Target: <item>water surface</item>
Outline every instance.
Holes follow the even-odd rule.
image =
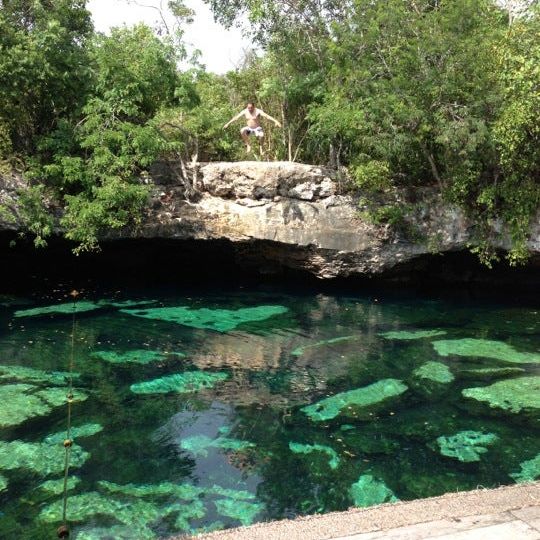
[[[235,290],[204,294],[142,292],[128,296],[119,294],[79,297],[75,314],[73,436],[67,516],[76,538],[143,539],[236,526],[261,521],[438,495],[450,491],[493,487],[532,479],[540,474],[538,379],[540,375],[540,311],[531,306],[365,295],[297,294]],[[63,446],[68,408],[61,397],[67,390],[70,376],[52,373],[69,371],[73,309],[69,298],[1,297],[0,302],[0,383],[2,419],[0,433],[0,538],[54,539],[62,517]],[[482,401],[471,388],[502,396],[497,403]]]

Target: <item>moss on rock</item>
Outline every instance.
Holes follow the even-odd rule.
[[[455,340],[441,340],[432,342],[436,352],[442,356],[448,356],[453,355],[471,357],[480,357],[491,358],[510,363],[540,363],[540,354],[527,352],[519,352],[505,342],[481,339],[466,338]]]
[[[492,444],[499,439],[495,434],[479,432],[470,430],[460,432],[452,436],[442,436],[437,439],[437,443],[440,449],[440,453],[445,456],[451,457],[457,459],[462,462],[473,462],[480,461],[480,456],[488,451],[487,446]]]
[[[195,392],[200,390],[214,387],[217,383],[221,382],[228,378],[228,374],[217,372],[190,371],[179,374],[175,374],[144,382],[132,384],[130,388],[132,392],[139,394],[144,394],[167,393],[173,392],[182,393]]]
[[[335,469],[339,466],[340,462],[339,456],[335,450],[330,447],[325,445],[315,444],[314,445],[297,443],[293,442],[289,442],[289,448],[293,453],[300,454],[309,454],[313,452],[320,452],[325,453],[330,458],[328,463],[331,469]]]
[[[291,353],[291,355],[296,356],[301,356],[305,351],[326,346],[350,341],[355,339],[359,339],[358,336],[342,336],[344,337],[339,337],[321,341],[303,346],[298,347],[294,349]]]
[[[513,413],[519,413],[525,411],[537,412],[540,407],[540,376],[533,377],[522,377],[499,381],[489,386],[464,389],[461,394],[466,398],[480,402],[486,403],[490,408],[499,409]]]
[[[444,364],[437,362],[430,361],[425,363],[414,371],[413,375],[419,379],[426,379],[433,382],[444,384],[452,382],[455,378],[449,368]]]
[[[364,409],[369,409],[374,406],[378,406],[391,399],[398,397],[409,388],[399,380],[395,379],[384,379],[365,387],[337,394],[301,409],[312,421],[321,421],[333,419],[339,415],[352,416],[357,416]]]
[[[143,365],[162,360],[164,360],[168,354],[182,357],[186,356],[182,353],[167,353],[160,351],[155,351],[142,349],[140,350],[134,350],[121,353],[113,351],[96,351],[91,354],[92,357],[98,358],[107,362],[115,364],[121,364],[130,363],[143,364]]]
[[[180,447],[196,456],[208,457],[208,448],[213,448],[228,451],[237,451],[255,447],[253,443],[246,441],[224,437],[220,437],[213,439],[204,435],[197,435],[186,438],[180,440]]]
[[[530,460],[525,461],[520,464],[520,471],[515,473],[509,474],[515,481],[519,483],[526,482],[530,482],[540,478],[540,453]]]
[[[9,442],[0,441],[0,470],[17,470],[31,471],[37,473],[42,476],[46,476],[63,472],[65,451],[63,445],[53,445],[45,443],[30,443],[17,440]],[[80,467],[89,459],[90,455],[77,445],[73,445],[71,449],[70,464],[71,469]]]
[[[391,331],[380,333],[379,335],[387,339],[402,340],[411,340],[424,339],[436,337],[446,334],[446,331],[440,330],[418,330],[414,331]]]
[[[351,486],[349,493],[355,506],[360,507],[365,507],[390,502],[396,502],[399,500],[384,482],[376,479],[370,474],[359,476],[359,480]]]
[[[287,312],[288,308],[277,305],[264,305],[260,306],[245,308],[241,308],[237,310],[219,309],[211,309],[207,308],[195,309],[185,306],[147,309],[145,310],[135,310],[123,309],[122,312],[135,316],[149,319],[165,321],[201,329],[206,329],[215,330],[219,332],[227,332],[236,328],[243,323],[262,321]]]

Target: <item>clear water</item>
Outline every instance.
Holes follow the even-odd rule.
[[[75,444],[90,455],[69,473],[79,481],[69,493],[66,515],[76,538],[153,538],[249,524],[253,522],[347,509],[352,505],[435,496],[446,492],[510,484],[538,475],[540,445],[538,408],[511,412],[463,397],[462,389],[489,386],[500,381],[540,375],[540,310],[532,307],[367,295],[295,294],[235,291],[216,294],[140,294],[106,299],[154,302],[130,307],[105,303],[76,315],[74,356],[75,386],[89,397],[73,405],[73,427],[96,425],[86,436],[74,434]],[[14,401],[5,398],[0,405],[11,424],[0,430],[0,474],[4,479],[1,493],[0,538],[56,538],[56,527],[61,523],[62,495],[39,488],[45,481],[63,478],[63,444],[42,444],[48,435],[65,432],[67,406],[50,406],[50,411],[17,423],[9,415]],[[23,310],[56,304],[67,299],[1,297],[0,302],[0,365],[24,366],[47,372],[69,369],[72,316],[69,312],[25,315]],[[400,380],[408,390],[372,406],[344,408],[333,418],[313,422],[302,408],[331,396],[388,379]],[[228,377],[198,390],[193,380],[178,391],[142,394],[133,392],[132,385],[176,374],[199,372],[224,374]],[[32,384],[29,394],[53,387],[67,388],[61,377],[55,383],[2,367],[1,385]],[[470,431],[493,437],[464,446],[454,439],[452,448],[473,461],[442,454],[439,439]],[[433,342],[470,338],[479,353],[439,355]],[[184,320],[158,320],[156,308],[180,306],[198,311]],[[431,381],[415,371],[428,362],[438,362],[451,380]],[[485,342],[500,342],[511,347],[510,360],[485,356]],[[438,330],[441,334],[402,340],[386,332]],[[154,351],[147,363],[121,362],[131,350],[133,358],[142,358],[140,351]],[[242,309],[274,305],[267,318],[260,311]],[[496,373],[473,372],[484,368],[514,368]],[[532,471],[519,476],[525,462]],[[104,299],[85,294],[84,301]],[[103,359],[114,352],[116,363]]]

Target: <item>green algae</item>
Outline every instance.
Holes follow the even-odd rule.
[[[103,528],[94,528],[79,530],[77,531],[76,540],[134,540],[133,531],[130,527],[121,525],[114,525],[114,526]],[[150,532],[143,540],[156,538],[156,535]]]
[[[378,334],[386,339],[403,340],[411,340],[424,339],[441,336],[446,334],[446,331],[440,330],[419,330],[415,331],[391,331],[380,333]]]
[[[513,413],[519,413],[523,411],[535,411],[540,409],[540,376],[534,377],[522,377],[499,381],[487,387],[479,387],[464,389],[461,394],[466,398],[487,403],[490,408],[499,409]]]
[[[62,478],[60,479],[48,480],[39,485],[38,488],[49,493],[56,495],[62,495],[64,488],[64,479]],[[78,477],[69,477],[67,483],[67,490],[70,491],[74,489],[81,481]]]
[[[53,445],[45,443],[30,443],[16,440],[10,442],[0,441],[0,470],[19,470],[31,471],[44,476],[61,473],[64,469],[65,450],[62,444]],[[76,468],[80,467],[89,459],[90,454],[78,446],[74,444],[71,449],[70,462],[70,468]]]
[[[157,535],[148,527],[153,523],[157,522],[160,518],[170,513],[174,513],[177,509],[173,507],[167,511],[159,508],[153,504],[138,500],[122,501],[105,497],[96,492],[94,492],[69,496],[69,518],[71,522],[84,522],[95,516],[106,516],[121,524],[128,526],[133,537],[141,540],[154,539]],[[39,517],[42,521],[50,523],[60,522],[63,508],[63,501],[59,500],[41,510]]]
[[[498,440],[497,435],[489,433],[478,432],[470,430],[463,431],[451,436],[442,436],[437,438],[437,443],[440,449],[440,453],[445,456],[455,458],[462,462],[475,462],[480,461],[480,456],[488,451],[487,446],[492,444]]]
[[[13,380],[36,383],[47,383],[59,385],[67,384],[71,376],[69,372],[49,371],[45,371],[17,365],[0,365],[0,379],[5,380]],[[80,377],[80,373],[73,373],[71,378],[76,379]]]
[[[509,475],[518,483],[530,482],[540,478],[540,453],[530,460],[525,461],[520,464],[520,471]]]
[[[245,450],[256,446],[252,442],[224,437],[220,437],[213,439],[204,435],[196,435],[181,440],[180,443],[181,448],[197,456],[207,457],[209,448],[221,449],[227,451],[236,451]]]
[[[540,363],[540,354],[527,352],[519,352],[505,342],[481,339],[465,338],[466,339],[448,340],[439,340],[432,343],[437,353],[443,356],[457,355],[458,356],[491,358],[510,363]]]
[[[360,507],[365,507],[390,502],[396,502],[399,500],[384,482],[376,479],[370,474],[359,476],[359,480],[351,486],[349,493],[355,506]]]
[[[292,442],[289,442],[289,448],[293,453],[302,454],[309,454],[313,452],[323,452],[329,456],[329,465],[331,469],[335,469],[339,466],[340,462],[340,458],[335,450],[328,446],[317,444],[312,445],[308,444],[304,444]]]
[[[443,384],[451,383],[455,378],[449,368],[444,364],[437,362],[430,361],[425,363],[414,371],[413,375],[420,379],[424,379]]]
[[[331,397],[322,400],[316,403],[302,408],[301,410],[314,421],[322,421],[332,419],[341,414],[353,416],[357,413],[359,409],[369,408],[375,405],[379,405],[392,398],[396,398],[409,388],[399,380],[395,379],[384,379],[365,387],[337,394]]]
[[[159,484],[138,485],[134,484],[121,485],[106,481],[99,481],[98,484],[102,489],[114,494],[119,493],[125,495],[139,498],[144,497],[157,498],[155,497],[173,496],[185,500],[194,500],[205,493],[205,489],[189,484],[177,484],[166,482]]]
[[[119,307],[123,308],[143,305],[154,304],[156,300],[142,301],[129,301],[99,300],[95,302],[83,300],[79,300],[75,302],[68,302],[47,306],[15,311],[14,316],[18,318],[23,317],[31,317],[55,314],[68,315],[75,313],[83,313],[109,307]]]
[[[130,387],[131,391],[138,394],[150,394],[175,392],[180,393],[195,392],[204,389],[212,388],[218,383],[228,378],[228,374],[217,372],[190,371],[179,374],[175,374],[144,382],[132,384]]]
[[[99,303],[88,301],[78,301],[76,302],[69,302],[50,306],[19,310],[14,313],[14,317],[29,317],[54,314],[66,314],[79,313],[91,311],[98,309],[102,307]]]
[[[6,477],[2,475],[0,475],[0,492],[1,492],[7,489],[8,483],[8,481]]]
[[[27,384],[0,385],[0,428],[16,426],[31,418],[42,416],[49,414],[51,410],[51,406],[40,397],[31,393],[38,388]]]
[[[106,481],[99,481],[98,484],[102,489],[114,494],[118,493],[129,496],[136,497],[144,497],[155,498],[171,496],[181,499],[190,501],[206,495],[212,495],[220,497],[225,497],[236,500],[251,500],[255,498],[253,494],[243,490],[236,490],[215,485],[205,488],[195,486],[191,484],[177,484],[166,482],[159,484],[137,485],[133,484],[121,485]]]
[[[246,526],[252,524],[256,516],[264,509],[264,505],[261,503],[253,503],[231,499],[221,499],[214,502],[219,514],[228,517],[239,520],[243,526]]]
[[[179,504],[175,505],[178,513],[175,522],[175,527],[178,529],[187,531],[191,530],[191,526],[188,520],[195,519],[202,519],[206,514],[206,510],[203,502],[199,500],[195,500],[187,504]]]
[[[300,356],[307,350],[326,346],[349,341],[356,339],[359,339],[358,336],[344,336],[320,341],[313,344],[298,347],[294,349],[291,353],[291,355],[296,356]]]
[[[215,330],[219,332],[227,332],[236,328],[243,323],[262,321],[274,316],[283,314],[289,311],[287,307],[276,305],[264,305],[255,307],[236,309],[238,310],[218,309],[210,309],[206,308],[194,309],[184,306],[138,310],[123,309],[119,311],[135,316],[144,318],[169,322],[200,329],[208,329]]]
[[[72,440],[91,436],[102,431],[103,427],[99,424],[86,424],[71,428],[70,436]],[[67,435],[66,431],[57,433],[48,436],[42,441],[48,444],[56,444],[61,443],[65,440]]]
[[[142,350],[134,350],[121,353],[113,351],[96,351],[91,354],[92,357],[98,358],[107,362],[115,364],[133,363],[140,364],[149,364],[153,362],[164,360],[168,354],[182,357],[186,356],[182,353],[177,352],[171,353],[141,349]]]
[[[55,407],[65,404],[67,400],[66,395],[67,390],[63,388],[57,388],[41,389],[35,386],[27,384],[0,385],[0,428],[7,427],[16,426],[31,418],[48,415]],[[74,391],[74,401],[81,401],[87,398],[85,394],[79,391]]]
[[[67,403],[67,388],[49,388],[35,392],[35,395],[40,397],[52,407],[58,407]],[[88,397],[88,395],[81,391],[76,389],[74,389],[72,393],[73,397],[73,402],[80,402],[85,401]]]

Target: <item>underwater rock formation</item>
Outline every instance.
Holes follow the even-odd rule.
[[[388,339],[403,340],[410,340],[423,339],[435,337],[445,335],[447,331],[441,330],[419,330],[415,331],[389,331],[378,334]]]
[[[480,461],[480,456],[489,450],[485,447],[499,440],[495,434],[479,432],[470,430],[463,431],[451,436],[442,436],[436,439],[441,454],[445,456],[455,458],[462,462],[473,462]]]
[[[37,386],[26,384],[0,385],[0,428],[7,427],[16,426],[31,418],[48,415],[54,408],[63,405],[67,402],[66,394],[67,390],[64,388],[55,388],[41,389]],[[83,401],[87,399],[87,395],[80,391],[76,390],[73,393],[74,397],[74,401]]]
[[[244,441],[221,436],[215,439],[209,437],[204,435],[196,435],[194,436],[180,439],[180,447],[196,456],[208,457],[208,448],[221,449],[227,451],[236,451],[254,447],[256,445],[248,441]]]
[[[288,312],[288,308],[281,306],[269,305],[267,306],[261,306],[242,308],[236,310],[220,309],[210,309],[206,308],[194,309],[184,306],[138,310],[121,309],[122,312],[139,317],[170,322],[200,329],[206,329],[215,330],[219,332],[227,332],[236,328],[243,323],[262,321],[274,316]]]
[[[224,373],[216,373],[197,371],[188,371],[183,373],[175,374],[144,382],[132,384],[130,387],[131,391],[137,394],[150,394],[175,392],[179,393],[194,392],[207,388],[211,388],[220,382],[228,378],[228,374]]]
[[[537,414],[540,407],[540,376],[534,377],[522,377],[499,381],[489,386],[464,389],[461,394],[466,398],[480,402],[486,403],[490,408],[499,409],[513,413],[527,412],[529,411]]]
[[[470,357],[478,357],[491,358],[510,363],[540,363],[540,354],[536,353],[522,352],[515,350],[512,346],[500,341],[486,340],[482,339],[464,338],[466,339],[446,340],[433,341],[432,345],[440,356],[449,356],[454,355]]]
[[[94,351],[91,356],[113,364],[123,364],[128,363],[143,364],[147,364],[165,359],[168,355],[180,357],[185,357],[185,354],[178,352],[173,352],[169,353],[158,351],[139,349],[121,353],[113,351]]]
[[[351,486],[349,492],[355,506],[360,507],[365,507],[390,502],[396,502],[399,500],[384,482],[376,479],[370,474],[360,476],[358,481]]]
[[[540,477],[540,453],[530,460],[525,461],[520,464],[520,471],[509,475],[516,480],[516,482],[528,482],[536,480]]]
[[[408,387],[400,381],[396,379],[385,379],[364,387],[337,394],[301,409],[312,421],[321,421],[333,419],[339,415],[361,418],[361,414],[371,410],[376,406],[383,404],[407,391]]]
[[[289,442],[289,448],[293,453],[302,454],[309,454],[313,452],[320,452],[324,453],[328,455],[329,459],[328,463],[331,469],[335,469],[339,466],[340,462],[339,456],[335,450],[329,446],[317,444],[304,444],[293,442]]]

